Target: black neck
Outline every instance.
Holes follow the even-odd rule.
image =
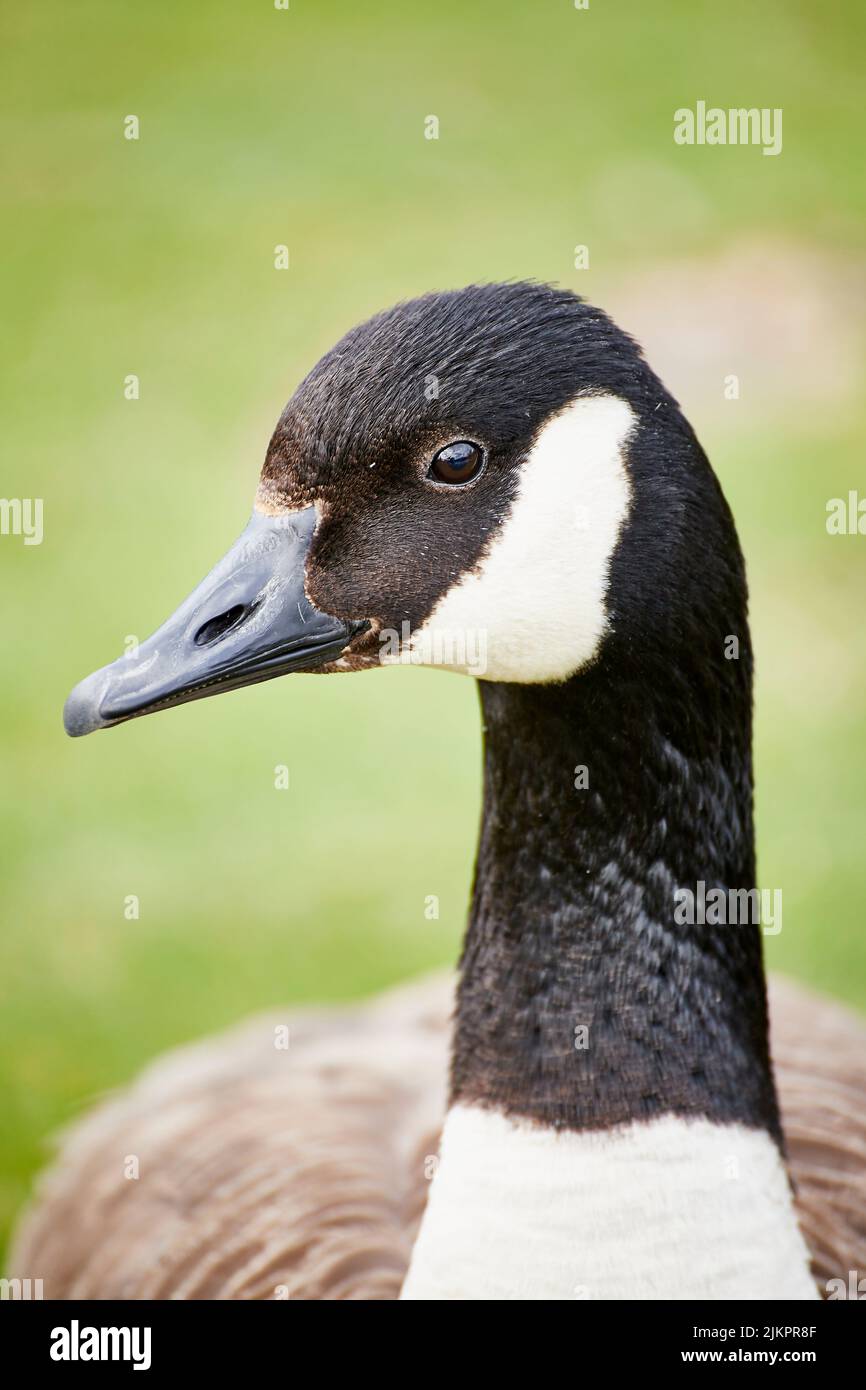
[[[610,657],[561,686],[480,684],[485,730],[484,810],[470,920],[462,960],[452,1073],[452,1100],[487,1105],[555,1127],[594,1129],[670,1113],[763,1127],[780,1140],[779,1122],[769,1059],[760,925],[676,925],[674,890],[704,884],[731,889],[754,887],[750,730],[751,657],[744,623],[745,648],[736,662],[723,658],[721,634],[711,661],[706,651],[659,663],[656,680],[645,661]],[[588,768],[588,788],[574,787],[579,766]]]

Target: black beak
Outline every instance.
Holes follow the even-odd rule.
[[[317,520],[314,507],[290,515],[271,517],[254,512],[251,521],[234,546],[161,628],[128,656],[124,656],[78,683],[63,708],[66,732],[74,738],[161,709],[277,677],[287,672],[314,669],[337,659],[354,636],[368,625],[363,622],[347,622],[321,613],[310,604],[304,593],[305,562]]]

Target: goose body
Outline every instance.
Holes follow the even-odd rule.
[[[41,1179],[36,1202],[20,1228],[9,1272],[45,1271],[46,1298],[396,1300],[401,1291],[438,1160],[440,1131],[446,1107],[453,981],[443,974],[408,985],[359,1007],[262,1014],[216,1037],[175,1050],[151,1065],[128,1090],[95,1109],[64,1136],[59,1160]],[[797,1213],[809,1248],[816,1289],[832,1296],[832,1281],[866,1265],[862,1172],[866,1166],[866,1053],[861,1020],[835,1003],[780,978],[769,981],[774,1064]],[[570,1298],[593,1298],[592,1275],[576,1261]],[[274,1031],[289,1020],[292,1056],[273,1047]],[[125,1161],[131,1153],[139,1158],[140,1178],[129,1180]]]
[[[125,659],[84,680],[67,701],[66,728],[74,735],[294,670],[360,671],[407,658],[479,677],[485,739],[484,812],[449,1050],[450,983],[433,982],[358,1011],[298,1017],[290,1054],[275,1053],[268,1021],[170,1057],[71,1134],[19,1239],[11,1270],[39,1267],[48,1297],[663,1298],[805,1299],[864,1263],[864,1026],[842,1010],[786,985],[774,995],[775,1073],[771,1063],[752,825],[751,658],[743,561],[725,498],[690,427],[633,342],[598,311],[551,287],[514,283],[425,296],[353,329],[296,390],[271,439],[251,521],[240,541],[132,662]],[[675,912],[702,887],[743,906],[735,922]],[[141,1178],[125,1181],[120,1151],[139,1157]]]

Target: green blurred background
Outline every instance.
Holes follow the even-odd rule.
[[[4,188],[3,495],[45,498],[44,544],[2,537],[3,932],[0,942],[0,1221],[7,1226],[45,1155],[48,1134],[159,1051],[274,1002],[355,998],[455,957],[466,905],[479,805],[479,735],[472,682],[419,670],[276,682],[74,743],[63,736],[59,712],[70,685],[158,625],[243,528],[271,425],[302,374],[346,327],[382,305],[429,288],[522,275],[558,281],[601,303],[637,336],[696,426],[734,507],[749,563],[759,668],[757,742],[760,884],[784,889],[784,931],[767,942],[770,963],[866,1007],[863,604],[866,538],[827,536],[825,502],[866,483],[864,464],[862,4],[771,0],[700,4],[692,0],[493,3],[312,3],[126,3],[54,3],[4,8]],[[784,152],[773,159],[750,147],[676,147],[672,112],[696,103],[784,108]],[[275,244],[290,246],[290,270],[273,269]],[[140,141],[123,139],[125,115],[139,115]],[[289,765],[290,790],[274,790],[275,764]],[[127,374],[140,376],[140,400],[123,399]],[[440,895],[440,920],[425,919],[425,895]],[[590,269],[574,269],[575,245],[589,246]],[[423,138],[428,114],[440,117],[439,141]],[[140,920],[123,916],[129,894],[140,897]],[[740,377],[740,399],[725,399],[727,375]]]

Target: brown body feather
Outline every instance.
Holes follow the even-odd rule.
[[[90,1113],[69,1133],[20,1230],[10,1264],[10,1275],[43,1279],[46,1298],[195,1299],[394,1299],[398,1296],[424,1204],[445,1104],[452,981],[441,975],[393,992],[364,1007],[291,1014],[289,1050],[275,1047],[275,1029],[287,1016],[263,1015],[215,1039],[177,1050],[150,1068],[129,1090]],[[866,1269],[866,1023],[835,1004],[783,980],[770,983],[772,1044],[789,1158],[803,1228],[819,1289],[831,1278]],[[138,1178],[125,1176],[132,1157],[138,1161]]]

